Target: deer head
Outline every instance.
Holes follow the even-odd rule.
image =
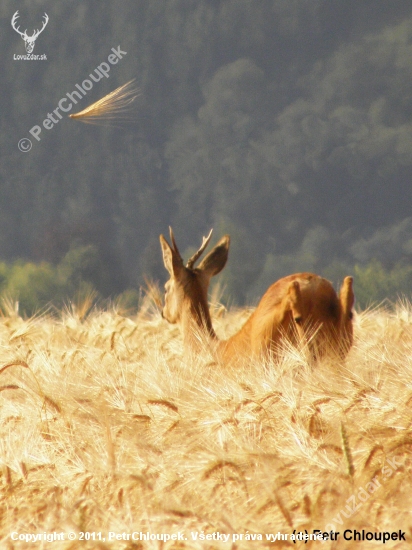
[[[19,16],[18,10],[16,11],[12,18],[11,23],[13,28],[17,33],[21,35],[25,43],[25,48],[28,53],[32,53],[34,48],[35,42],[37,38],[47,25],[49,18],[45,12],[44,17],[42,28],[39,30],[35,30],[30,37],[27,33],[27,29],[23,32],[19,31],[20,27],[16,27],[16,22]]]
[[[208,330],[210,334],[214,334],[211,323],[207,298],[208,289],[211,277],[219,273],[225,266],[227,260],[230,240],[228,236],[224,236],[218,243],[200,263],[198,267],[194,267],[196,262],[205,250],[211,238],[212,229],[207,237],[203,237],[202,244],[195,254],[188,260],[185,266],[177,246],[172,229],[169,228],[172,247],[161,234],[160,240],[163,256],[164,264],[171,277],[165,285],[165,298],[162,316],[171,323],[180,323],[185,324],[185,316],[195,316],[198,323],[204,325]]]

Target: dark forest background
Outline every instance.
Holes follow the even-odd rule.
[[[189,255],[212,226],[215,239],[228,232],[232,237],[230,260],[221,278],[232,301],[241,304],[255,300],[275,279],[295,271],[316,271],[338,284],[343,276],[352,273],[359,305],[403,293],[410,297],[412,285],[412,6],[411,0],[119,0],[43,1],[1,0],[0,151],[0,289],[19,298],[27,309],[35,309],[51,300],[60,301],[84,287],[96,289],[103,298],[141,287],[145,277],[163,282],[166,278],[157,237],[172,225],[182,253]],[[134,77],[141,91],[134,120],[119,128],[92,126],[65,118],[48,131],[44,130],[30,152],[21,154],[16,145],[57,106],[59,100],[74,89],[118,46],[128,54],[111,69],[109,78],[99,81],[75,109],[80,110]],[[22,30],[39,28],[45,11],[49,16],[49,24],[37,40],[33,54],[47,54],[47,61],[15,61],[12,56],[26,53],[23,41],[9,23],[17,9]]]

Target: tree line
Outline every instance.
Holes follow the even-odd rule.
[[[236,303],[253,302],[273,280],[294,271],[314,270],[338,282],[342,275],[354,274],[359,305],[410,291],[410,260],[412,252],[412,222],[410,217],[412,162],[412,112],[410,98],[412,63],[412,8],[409,2],[356,1],[298,0],[197,0],[112,2],[102,7],[98,0],[35,4],[5,0],[1,6],[2,28],[0,39],[6,67],[1,80],[0,253],[3,292],[17,292],[25,280],[50,280],[54,285],[27,302],[40,304],[72,294],[82,280],[93,286],[104,297],[117,295],[131,288],[138,289],[145,277],[165,280],[157,236],[172,224],[184,254],[189,254],[212,226],[216,237],[229,232],[233,238],[228,265],[222,275],[227,295]],[[64,118],[25,154],[18,151],[16,143],[45,118],[54,106],[118,46],[127,53],[111,70],[109,78],[101,79],[78,105],[81,109],[135,76],[141,90],[133,120],[119,127],[89,126]],[[36,42],[36,53],[47,53],[47,61],[25,62],[12,60],[14,53],[24,53],[24,44],[9,22],[17,8],[23,25],[36,27],[46,11],[50,22]],[[64,270],[68,263],[73,267],[70,276]]]

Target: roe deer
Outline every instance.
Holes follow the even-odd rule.
[[[179,323],[183,336],[185,349],[196,349],[201,342],[199,335],[205,335],[214,345],[218,359],[226,365],[242,357],[276,354],[283,339],[288,339],[295,345],[306,342],[314,358],[319,358],[329,351],[344,359],[352,344],[353,339],[352,316],[354,297],[352,286],[353,281],[352,277],[345,277],[338,297],[330,282],[320,276],[310,273],[301,273],[290,275],[279,280],[269,287],[255,310],[240,330],[226,341],[219,341],[213,328],[208,303],[208,288],[211,277],[219,273],[227,262],[230,239],[228,235],[224,236],[195,268],[194,265],[204,251],[210,241],[212,230],[202,243],[198,251],[190,258],[185,266],[176,244],[172,229],[169,227],[172,246],[160,235],[164,264],[171,277],[165,285],[165,301],[162,315],[169,323]]]

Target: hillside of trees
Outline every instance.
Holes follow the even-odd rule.
[[[337,285],[345,274],[353,274],[359,305],[410,293],[412,286],[412,8],[411,0],[339,0],[254,0],[120,0],[104,3],[97,0],[60,1],[3,0],[0,7],[2,74],[0,81],[0,291],[20,297],[41,285],[35,297],[26,298],[26,310],[75,292],[83,283],[92,286],[105,298],[142,285],[145,277],[163,282],[166,278],[157,237],[173,226],[182,253],[189,255],[212,226],[215,239],[228,232],[232,237],[229,264],[220,277],[226,294],[235,304],[250,303],[275,279],[292,272],[310,270],[325,275]],[[43,128],[40,142],[33,139],[29,129],[41,124],[48,114],[118,47],[126,53],[110,70],[108,78],[102,78],[72,110],[80,110],[134,77],[141,91],[132,120],[118,127],[87,125],[64,116],[50,131]],[[26,52],[22,38],[11,27],[11,18],[18,9],[20,29],[38,29],[46,12],[50,21],[35,43],[34,54],[47,54],[46,61],[22,61],[13,58]],[[32,150],[22,154],[16,145],[22,137],[32,139]]]

